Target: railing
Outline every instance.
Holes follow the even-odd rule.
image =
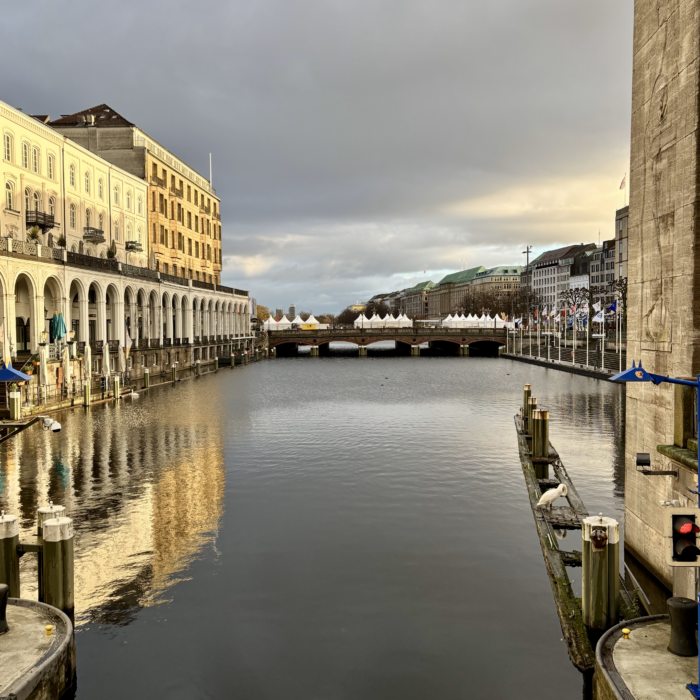
[[[83,239],[89,242],[101,243],[105,240],[103,231],[101,229],[94,227],[83,227]]]
[[[54,215],[43,212],[35,211],[26,211],[26,221],[27,225],[35,225],[44,228],[50,228],[54,227]]]
[[[209,337],[205,335],[202,335],[201,338],[201,343],[204,344],[208,343],[209,341]]]
[[[214,291],[215,287],[212,283],[203,282],[198,280],[192,280],[192,286],[197,288],[210,290]]]
[[[157,271],[146,268],[126,264],[122,264],[121,268],[124,275],[144,278],[149,279],[157,280],[159,274]]]
[[[223,285],[217,285],[217,291],[219,291],[230,294],[234,294],[234,289]]]
[[[185,346],[189,346],[189,338],[187,337],[182,339],[182,345]]]
[[[211,206],[204,206],[200,204],[199,209],[200,213],[204,213],[206,215],[210,215],[211,213]]]
[[[117,352],[119,347],[120,343],[119,339],[111,339],[107,341],[108,343],[109,348],[110,352]]]
[[[248,297],[249,295],[249,291],[245,290],[234,289],[234,294],[241,296]]]
[[[62,248],[53,248],[51,249],[52,253],[52,258],[55,260],[63,261],[63,255],[64,249]]]
[[[199,343],[200,345],[200,337],[198,336],[194,336],[194,344],[198,345]]]
[[[221,342],[222,338],[222,335],[217,335],[216,338],[217,342]]]
[[[53,260],[53,258],[52,249],[45,246],[42,246],[41,251],[41,258],[43,258]]]
[[[152,175],[150,179],[151,184],[165,189],[166,187],[166,183],[164,178],[160,178],[157,176]]]
[[[104,341],[102,340],[92,340],[94,341],[90,341],[90,346],[92,351],[95,352],[101,352],[103,349]]]
[[[8,239],[6,238],[0,238],[0,251],[7,251]]]
[[[150,347],[153,348],[160,348],[160,339],[151,339],[150,342]]]
[[[116,259],[107,259],[94,257],[68,251],[67,254],[67,262],[70,264],[93,268],[112,271],[117,271],[119,263]]]
[[[214,215],[216,219],[220,222],[221,222],[221,217],[220,213],[217,213]]]
[[[138,348],[141,349],[148,349],[149,347],[149,339],[145,338],[140,338],[138,341]]]
[[[23,241],[12,239],[12,252],[21,254],[28,255],[36,256],[36,244],[30,241]]]
[[[169,189],[170,194],[181,199],[183,198],[183,189],[178,189],[171,186]]]
[[[165,281],[183,286],[188,286],[188,281],[186,278],[174,276],[169,274],[161,273],[160,275],[161,281]]]

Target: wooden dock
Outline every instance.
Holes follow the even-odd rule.
[[[521,415],[516,415],[515,419],[521,464],[550,583],[558,613],[563,634],[571,661],[581,672],[592,671],[595,665],[595,652],[583,622],[580,600],[575,597],[566,568],[568,566],[581,566],[581,552],[563,552],[559,550],[555,529],[581,529],[581,522],[588,513],[556,450],[549,443],[549,457],[552,461],[550,465],[556,478],[538,480],[531,460],[526,433],[521,432]],[[538,508],[537,504],[543,492],[560,484],[566,484],[568,506],[553,506],[550,513],[548,509]]]

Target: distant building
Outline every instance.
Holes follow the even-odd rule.
[[[532,287],[533,297],[542,305],[554,309],[560,309],[563,305],[563,293],[570,288],[569,282],[576,259],[588,251],[596,248],[595,243],[570,245],[543,253],[530,263],[532,274]]]
[[[289,306],[288,311],[288,315],[290,322],[297,314],[296,307],[297,306],[293,304]]]
[[[615,280],[626,279],[628,275],[628,235],[629,205],[616,211],[615,224]]]
[[[575,258],[570,272],[569,283],[569,289],[573,290],[578,289],[590,289],[590,269],[595,251],[590,251],[586,251],[581,255]]]
[[[428,294],[436,285],[431,281],[427,281],[418,284],[411,288],[404,290],[403,307],[400,311],[412,319],[424,319],[428,317],[429,313]]]
[[[275,311],[275,318],[278,320],[282,318],[284,314],[283,309],[278,307]]]
[[[513,295],[519,295],[521,280],[521,275],[524,269],[524,266],[497,266],[477,273],[474,278],[472,285],[475,291],[493,294],[495,298],[500,299]]]
[[[347,307],[349,309],[355,312],[363,312],[366,307],[366,304],[357,302],[359,303],[355,304],[354,304]]]
[[[428,291],[428,317],[433,318],[443,318],[449,314],[464,310],[468,289],[478,273],[486,269],[482,266],[448,274],[434,287]]]

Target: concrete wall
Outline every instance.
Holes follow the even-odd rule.
[[[698,65],[700,38],[700,0],[635,0],[635,10],[629,238],[629,278],[628,359],[642,359],[645,368],[656,373],[681,377],[696,374],[700,368],[698,360],[698,335],[700,299],[696,283],[698,214]],[[643,477],[635,469],[635,453],[650,452],[660,469],[669,463],[656,452],[657,445],[674,443],[673,386],[632,383],[627,386],[626,456],[626,543],[659,578],[678,594],[692,597],[690,569],[673,571],[663,563],[662,532],[664,512],[658,501],[675,498],[689,503],[684,486],[694,481],[696,477],[683,467],[680,482],[664,476]]]

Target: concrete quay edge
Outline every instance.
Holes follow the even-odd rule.
[[[33,600],[8,598],[8,606],[35,607],[43,609],[54,618],[59,618],[64,628],[60,632],[63,636],[59,645],[47,655],[43,657],[18,680],[6,688],[0,700],[58,700],[73,683],[76,667],[76,656],[73,624],[65,613],[49,605]]]
[[[523,356],[506,353],[500,353],[499,357],[535,365],[545,368],[553,369],[579,375],[602,380],[608,380],[617,373],[608,369],[604,372],[597,370],[585,369],[585,367],[574,365],[570,363],[560,363],[556,360],[539,359],[534,357]]]

